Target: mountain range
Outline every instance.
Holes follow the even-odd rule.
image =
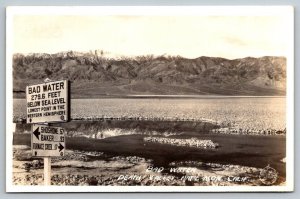
[[[13,89],[15,98],[21,98],[25,97],[25,87],[30,84],[41,83],[45,79],[57,80],[68,79],[71,83],[71,92],[72,98],[91,98],[121,96],[132,95],[233,95],[266,96],[285,95],[286,91],[286,58],[282,57],[268,56],[256,58],[252,57],[241,58],[232,60],[218,57],[208,57],[202,56],[194,59],[190,59],[178,56],[156,56],[150,55],[131,57],[121,57],[115,58],[107,57],[99,50],[83,53],[71,51],[54,54],[36,53],[26,55],[18,54],[13,54]]]

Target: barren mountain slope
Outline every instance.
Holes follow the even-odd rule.
[[[273,57],[269,56],[257,58],[248,57],[240,59],[231,60],[215,57],[199,57],[195,59],[189,59],[181,57],[167,56],[162,56],[156,57],[149,55],[130,58],[126,57],[118,58],[107,58],[97,51],[88,53],[82,53],[69,51],[55,54],[31,54],[29,55],[15,54],[13,58],[13,81],[14,97],[25,97],[25,85],[42,82],[45,78],[49,78],[53,80],[68,79],[72,82],[72,97],[79,98],[83,97],[85,98],[102,97],[114,95],[184,95],[195,94],[207,95],[211,94],[218,95],[285,95],[286,85],[286,59],[283,57]]]

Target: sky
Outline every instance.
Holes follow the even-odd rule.
[[[157,55],[167,55],[180,56],[188,58],[193,58],[204,56],[221,57],[231,59],[247,57],[276,56],[286,56],[288,49],[288,39],[289,29],[285,19],[279,16],[139,16],[127,15],[119,16],[115,15],[111,16],[90,16],[38,15],[15,15],[13,19],[13,52],[26,54],[31,53],[54,53],[73,50],[73,51],[86,52],[93,50],[102,50],[107,52],[107,56],[116,57],[120,56]]]

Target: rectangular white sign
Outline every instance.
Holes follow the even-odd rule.
[[[54,127],[45,125],[41,125],[33,124],[32,126],[31,143],[32,155],[36,157],[47,157],[64,156],[65,150],[65,131],[63,128],[59,127]]]
[[[69,110],[68,105],[69,107],[68,80],[62,80],[60,81],[48,82],[43,84],[31,85],[26,87],[27,111],[27,123],[43,123],[60,122],[64,122],[68,121],[69,117]]]

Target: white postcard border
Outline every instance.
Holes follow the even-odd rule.
[[[15,7],[7,7],[6,32],[6,191],[9,192],[282,192],[294,190],[294,8],[291,6],[143,6],[78,6],[74,7],[58,6],[17,6]],[[287,127],[286,144],[286,186],[262,186],[258,187],[248,186],[228,186],[224,187],[214,186],[199,186],[195,187],[183,186],[88,186],[18,186],[12,184],[12,149],[13,131],[14,127],[12,122],[13,116],[12,73],[13,37],[13,17],[16,15],[157,15],[161,16],[172,15],[198,15],[211,16],[215,15],[222,16],[262,16],[273,15],[286,17],[289,24],[290,29],[288,37],[289,51],[287,55],[287,68],[286,123]]]

